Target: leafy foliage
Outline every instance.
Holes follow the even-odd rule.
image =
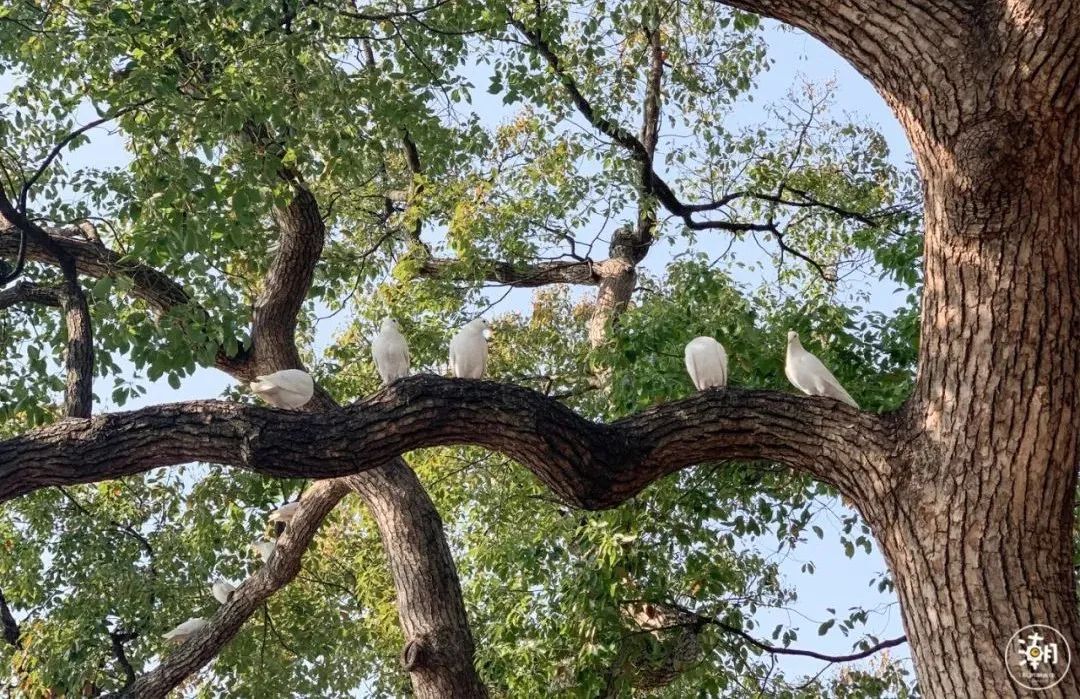
[[[707,2],[548,2],[539,16],[533,3],[438,2],[425,6],[312,2],[182,3],[73,0],[59,4],[15,3],[0,9],[0,63],[8,99],[0,109],[0,176],[15,184],[30,178],[51,147],[78,124],[138,104],[112,123],[113,137],[96,130],[74,140],[28,194],[35,218],[56,225],[95,220],[104,245],[167,274],[195,301],[161,315],[137,297],[126,274],[82,279],[92,304],[99,403],[165,397],[223,350],[231,356],[247,345],[251,308],[276,245],[273,210],[289,196],[283,170],[307,182],[320,202],[330,237],[301,320],[301,342],[322,384],[343,402],[377,390],[367,344],[383,314],[400,319],[417,370],[441,372],[452,328],[482,311],[496,315],[490,375],[555,395],[586,416],[608,420],[689,393],[681,349],[695,335],[713,334],[728,348],[733,385],[788,390],[782,370],[784,332],[793,327],[868,410],[895,409],[909,392],[915,358],[921,237],[914,180],[872,128],[836,115],[827,85],[795,91],[758,127],[728,130],[724,119],[745,106],[769,60],[758,18]],[[707,464],[671,477],[614,511],[587,514],[567,509],[513,462],[476,449],[438,449],[408,456],[446,521],[478,643],[478,668],[496,696],[588,696],[635,691],[669,666],[677,670],[656,696],[745,696],[763,685],[779,697],[910,695],[910,678],[893,662],[804,682],[775,671],[771,657],[706,619],[749,631],[777,646],[812,646],[815,637],[789,627],[755,628],[756,612],[797,602],[768,549],[788,553],[805,544],[835,494],[772,464]],[[118,689],[125,680],[108,633],[137,632],[125,651],[136,669],[150,668],[166,648],[160,634],[186,617],[213,614],[208,585],[217,576],[239,581],[259,564],[247,544],[265,531],[264,512],[296,496],[305,486],[200,464],[97,485],[47,490],[5,505],[0,515],[0,588],[21,619],[22,648],[0,647],[8,683],[22,696]],[[402,640],[378,532],[355,498],[336,508],[304,561],[304,569],[184,691],[196,696],[390,696],[408,693],[408,679],[396,661]],[[599,347],[590,346],[591,289],[503,290],[482,282],[489,259],[523,267],[541,261],[601,261],[612,230],[652,204],[629,153],[584,122],[561,81],[513,27],[514,20],[541,32],[595,112],[634,131],[640,118],[648,29],[660,32],[664,46],[663,139],[653,166],[689,201],[715,201],[736,192],[757,193],[716,209],[717,220],[775,221],[788,245],[821,262],[838,284],[776,246],[775,232],[694,232],[677,221],[661,221],[631,304]],[[0,313],[0,435],[56,420],[64,323],[52,309],[17,307]],[[672,609],[692,610],[695,620],[658,633],[634,617],[645,603],[678,620]],[[860,521],[852,517],[838,543],[850,555],[873,546]],[[823,622],[819,632],[862,635],[865,611]],[[423,261],[445,254],[458,260],[451,276],[421,277]],[[875,277],[900,287],[889,305],[870,303]],[[27,278],[54,284],[55,271],[32,264]]]

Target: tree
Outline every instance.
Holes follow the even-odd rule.
[[[417,696],[537,693],[557,683],[593,694],[652,684],[738,695],[732,683],[770,676],[750,650],[778,649],[747,631],[753,605],[785,598],[768,564],[737,553],[730,535],[769,531],[796,541],[810,524],[813,498],[834,488],[856,507],[885,555],[925,696],[1020,696],[1005,667],[1010,636],[1028,623],[1056,627],[1074,650],[1080,637],[1073,564],[1080,275],[1075,112],[1080,11],[1076,3],[733,0],[722,3],[340,5],[320,2],[250,3],[220,8],[81,0],[59,7],[22,4],[0,10],[0,64],[15,68],[19,81],[3,114],[0,255],[29,260],[19,281],[0,293],[0,306],[29,309],[9,320],[0,487],[8,550],[0,608],[15,679],[27,693],[115,691],[161,697],[217,657],[208,687],[258,695],[285,691],[331,694],[368,682],[375,692],[401,691],[385,617],[389,602],[370,590],[394,588],[407,678]],[[876,85],[907,131],[922,180],[923,218],[911,214],[907,175],[890,165],[875,133],[822,116],[819,94],[797,101],[782,129],[726,133],[720,119],[763,66],[756,17],[771,16],[818,36]],[[500,318],[492,383],[412,376],[378,392],[358,338],[388,309],[401,317],[420,363],[436,367],[450,325],[483,308],[478,284],[596,286],[592,302],[545,288],[529,316]],[[119,362],[176,385],[199,366],[215,366],[238,380],[319,359],[310,346],[315,316],[347,298],[358,316],[319,366],[320,390],[307,412],[287,413],[236,401],[192,401],[91,416],[91,390],[112,375],[116,403],[139,394]],[[184,619],[208,573],[246,570],[233,544],[257,526],[256,510],[302,491],[304,504],[267,565],[250,576],[204,631],[151,667],[165,619]],[[808,332],[865,410],[780,392],[779,339],[790,324]],[[677,381],[679,340],[721,329],[743,387],[691,395]],[[700,254],[697,235],[770,243],[781,289],[745,289]],[[923,294],[891,316],[861,313],[836,284],[853,259]],[[122,130],[133,158],[123,167],[65,172],[61,155],[105,122]],[[497,128],[457,109],[477,97],[460,66],[490,66],[492,94],[530,107]],[[643,264],[660,241],[675,239],[691,253],[658,273]],[[372,546],[347,547],[344,531],[366,542],[380,535],[393,582],[373,565]],[[1075,665],[1046,696],[1076,696],[1080,685]],[[289,641],[333,663],[294,663]],[[65,382],[40,347],[46,340],[65,363]],[[719,600],[733,590],[746,591],[750,610]],[[89,126],[75,127],[79,108],[97,111]],[[344,497],[352,491],[366,506],[364,520]],[[592,258],[600,236],[609,237],[607,258]],[[688,145],[661,148],[664,130]],[[314,629],[299,619],[343,617]],[[261,613],[260,636],[241,629]]]

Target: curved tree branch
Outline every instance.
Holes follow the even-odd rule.
[[[27,259],[48,264],[57,264],[49,249],[59,249],[73,260],[79,273],[96,278],[115,276],[126,276],[133,282],[133,292],[136,297],[146,302],[157,312],[164,312],[176,306],[189,303],[191,299],[181,286],[167,275],[147,265],[124,258],[118,253],[82,237],[82,231],[75,227],[51,229],[46,232],[48,244],[35,240],[28,241]],[[0,218],[0,255],[11,255],[18,249],[18,229],[13,225],[6,225]]]
[[[0,310],[6,309],[12,306],[25,303],[54,307],[60,307],[62,303],[62,291],[55,287],[47,287],[25,281],[19,281],[9,289],[0,290]]]
[[[325,227],[315,196],[302,184],[296,181],[294,197],[288,205],[273,212],[279,232],[278,250],[265,277],[262,291],[255,303],[252,325],[253,353],[259,366],[256,371],[268,373],[275,370],[301,367],[300,358],[295,345],[295,334],[298,316],[314,276],[315,269],[321,255],[325,237]]]
[[[739,628],[709,617],[698,616],[698,620],[702,623],[715,626],[725,632],[739,637],[751,645],[763,651],[774,654],[808,657],[832,663],[850,662],[868,657],[888,648],[899,646],[907,642],[907,636],[902,636],[877,643],[861,651],[849,654],[839,655],[832,655],[810,650],[798,649],[772,645],[761,641]]]
[[[328,478],[359,473],[386,463],[403,453],[424,447],[473,444],[504,453],[523,464],[559,496],[573,505],[591,509],[613,507],[639,492],[652,481],[690,465],[722,459],[766,459],[786,463],[836,487],[853,501],[862,501],[867,490],[890,486],[885,456],[891,448],[890,430],[880,418],[829,400],[768,391],[730,389],[705,391],[683,400],[659,405],[610,424],[587,421],[556,400],[522,387],[493,382],[415,376],[401,380],[365,400],[342,409],[315,413],[299,413],[218,401],[167,404],[83,420],[67,420],[0,442],[0,502],[46,486],[91,482],[144,472],[152,468],[196,461],[231,465],[278,477]]]
[[[930,78],[932,72],[956,67],[955,61],[950,62],[949,53],[955,50],[972,21],[972,10],[982,4],[953,0],[931,0],[927,2],[910,2],[903,0],[715,0],[721,4],[773,18],[805,30],[839,53],[886,94],[887,99],[895,105],[902,102],[916,109],[921,98],[917,86],[941,84],[939,80],[911,80],[902,85],[890,77],[901,66],[900,74],[925,71],[925,77]]]

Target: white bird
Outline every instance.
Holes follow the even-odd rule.
[[[218,578],[212,585],[211,588],[212,595],[219,603],[224,604],[228,602],[236,588],[229,582]]]
[[[482,318],[477,318],[463,326],[450,342],[449,349],[449,365],[451,373],[458,378],[478,379],[483,377],[486,369],[488,354],[487,340],[486,335],[489,331],[489,322]]]
[[[809,395],[829,397],[843,402],[856,408],[860,407],[817,357],[803,348],[797,332],[789,331],[785,368],[785,374],[792,385]]]
[[[268,563],[269,559],[276,549],[277,542],[264,539],[258,539],[250,545],[257,552],[264,563]]]
[[[397,321],[391,318],[385,318],[382,322],[380,333],[372,340],[372,352],[376,367],[384,385],[388,385],[398,379],[409,375],[410,365],[410,356],[407,341],[400,331]]]
[[[686,345],[684,355],[686,368],[695,387],[699,390],[704,390],[709,388],[726,386],[728,362],[726,351],[722,345],[712,337],[702,336],[693,339]]]
[[[296,369],[286,369],[262,376],[257,376],[255,381],[250,382],[250,389],[265,401],[273,406],[288,409],[297,409],[303,406],[313,397],[314,385],[312,377],[306,372]]]
[[[168,632],[163,634],[162,638],[170,642],[177,644],[182,643],[205,627],[208,623],[206,619],[193,617],[187,620]]]
[[[286,524],[290,523],[296,514],[300,507],[300,502],[296,501],[284,505],[272,511],[268,517],[268,521],[273,522],[280,522]]]

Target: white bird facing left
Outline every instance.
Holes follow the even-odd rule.
[[[230,582],[219,579],[212,584],[211,589],[212,595],[219,603],[224,604],[228,602],[236,588]]]
[[[161,636],[164,640],[177,644],[182,643],[205,627],[208,623],[205,619],[192,617]]]
[[[296,369],[287,369],[274,372],[268,375],[258,376],[250,384],[251,390],[266,402],[275,407],[289,409],[297,409],[309,402],[313,395],[314,385],[312,377],[306,372]]]
[[[700,391],[710,388],[726,386],[727,378],[728,361],[726,352],[722,345],[712,337],[702,336],[693,339],[685,346],[684,357],[687,371],[696,389]]]
[[[388,385],[398,379],[409,375],[410,367],[410,355],[407,341],[401,332],[397,321],[392,318],[385,318],[382,322],[380,333],[372,340],[372,354],[379,374],[384,385]]]
[[[450,342],[449,349],[449,365],[452,375],[458,378],[481,379],[485,373],[488,356],[488,350],[486,334],[489,330],[489,324],[487,320],[482,318],[477,318],[463,326]]]
[[[286,524],[290,523],[295,516],[300,507],[300,502],[296,501],[284,505],[274,510],[269,515],[268,522],[280,522]]]
[[[808,395],[829,397],[843,402],[856,408],[860,407],[817,357],[803,348],[797,332],[789,330],[785,368],[785,373],[791,384]]]

